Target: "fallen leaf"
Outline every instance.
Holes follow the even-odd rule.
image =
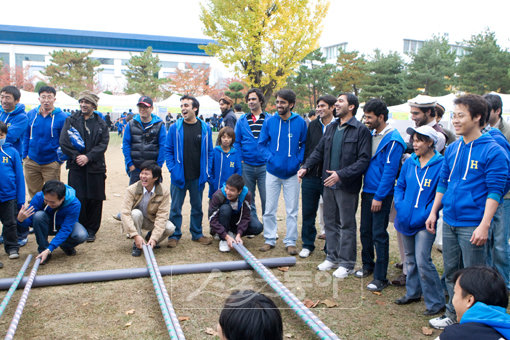
[[[87,306],[89,303],[90,302],[85,302],[81,305],[83,306]]]
[[[284,335],[286,336],[284,337],[289,338],[293,338],[293,335],[289,333],[288,333]]]
[[[308,308],[312,308],[312,307],[314,303],[313,301],[309,299],[305,299],[303,302],[304,305]]]
[[[322,301],[321,302],[327,306],[327,308],[337,307],[338,305],[337,303],[331,300],[327,299],[326,299]]]
[[[289,268],[290,267],[277,267],[277,269],[283,272],[288,272]]]
[[[376,304],[381,305],[379,306],[383,306],[387,304],[385,302],[380,300],[376,300],[376,302],[375,300]]]
[[[216,336],[219,334],[212,328],[208,327],[207,329],[206,327],[205,333],[209,335]]]
[[[131,309],[125,312],[126,315],[131,315],[135,313],[135,309]]]
[[[186,316],[179,316],[178,319],[180,321],[186,321],[190,320],[190,317]]]
[[[375,295],[380,296],[383,294],[381,292],[373,291],[372,293]]]
[[[31,305],[34,307],[35,307],[39,306],[39,302],[36,302]]]
[[[125,324],[124,327],[126,327],[126,328],[131,326],[132,324],[132,322],[129,322]]]
[[[311,307],[311,308],[315,308],[320,302],[320,300],[317,300]]]
[[[422,331],[423,335],[429,336],[433,334],[433,329],[424,326],[423,328],[422,326]]]

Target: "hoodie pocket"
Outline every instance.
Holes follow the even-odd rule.
[[[412,207],[406,202],[404,200],[394,205],[397,213],[398,225],[401,229],[405,230],[409,230],[410,229],[410,225],[413,207]]]

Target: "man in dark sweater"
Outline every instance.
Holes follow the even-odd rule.
[[[236,115],[232,109],[233,101],[230,97],[226,96],[222,96],[219,101],[221,113],[221,115],[223,119],[221,125],[221,127],[226,127],[226,126],[230,127],[234,130],[237,120]]]

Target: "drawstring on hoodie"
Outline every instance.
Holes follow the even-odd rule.
[[[290,153],[291,145],[291,140],[290,125],[290,121],[289,119],[288,126],[288,139],[289,143],[288,152],[288,156],[290,159],[291,155]]]
[[[39,113],[40,112],[36,113],[34,118],[31,124],[30,131],[30,140],[32,139],[33,133],[32,135],[33,130],[33,126],[34,126],[36,120]],[[51,138],[53,138],[54,137],[53,132],[53,128],[55,115],[52,112],[51,115],[51,128],[50,126],[51,134]]]
[[[465,180],[466,180],[466,177],[468,172],[470,160],[471,155],[472,147],[474,143],[474,140],[471,144],[469,152],[468,159],[466,166],[466,170],[464,175],[462,179]]]
[[[474,142],[475,141],[473,141],[470,146],[466,168],[464,175],[462,178],[462,180],[466,180],[467,178],[467,174],[469,170],[469,165],[471,158],[472,149]],[[459,142],[459,147],[458,147],[454,162],[453,166],[448,179],[448,182],[450,182],[450,180],[456,165],[456,163],[461,145],[462,142],[463,141]]]
[[[462,142],[459,142],[459,144],[456,154],[454,161],[454,163],[448,179],[448,182],[450,182],[451,177],[456,165],[456,163],[458,156],[461,145]]]
[[[395,141],[393,141],[392,145],[388,153],[387,162],[385,163],[389,164],[390,162],[390,158],[391,152],[395,144]]]
[[[419,186],[419,190],[415,205],[415,208],[418,208],[418,204],[421,193],[424,189],[423,188],[423,184],[429,168],[429,166],[427,166],[425,173],[423,176],[421,182],[420,180],[417,172],[418,166],[416,166],[415,169],[415,173]]]
[[[291,142],[290,123],[290,119],[288,122],[288,156],[290,159],[291,155]],[[281,127],[282,121],[280,118],[279,127],[277,142],[277,146],[276,151],[279,151],[279,144],[281,132]]]
[[[56,217],[58,210],[59,209],[55,210],[53,224],[53,232],[57,233],[55,232],[57,232],[56,227]],[[46,205],[44,209],[42,210],[46,212],[46,209],[50,206]]]

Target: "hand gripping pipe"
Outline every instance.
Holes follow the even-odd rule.
[[[252,254],[241,244],[233,243],[233,246],[236,250],[245,260],[278,294],[296,313],[315,333],[321,339],[339,339],[337,335],[332,332],[318,317],[314,314],[291,292]]]
[[[182,339],[178,335],[174,325],[172,321],[172,317],[166,301],[164,292],[167,288],[161,287],[157,274],[157,267],[155,267],[148,250],[146,245],[143,245],[143,249],[147,265],[153,284],[156,294],[164,319],[167,329],[171,339]],[[168,297],[168,293],[166,296]]]
[[[28,280],[26,284],[20,300],[17,307],[12,320],[7,331],[5,338],[5,340],[12,340],[13,338],[22,313],[31,288],[33,282],[40,264],[41,260],[40,258],[37,258],[35,262],[31,272]]]
[[[143,247],[144,253],[146,260],[150,261],[151,265],[156,277],[157,283],[159,285],[159,289],[162,294],[165,305],[170,317],[170,320],[173,325],[173,328],[176,334],[176,339],[181,340],[185,340],[183,332],[172,304],[168,295],[166,287],[163,280],[153,252],[152,247],[145,245]]]
[[[26,259],[22,267],[18,273],[14,281],[10,287],[9,290],[0,305],[0,317],[1,317],[6,307],[10,300],[10,299],[17,288],[32,258],[32,254],[29,254]]]
[[[126,269],[106,270],[102,271],[84,272],[69,273],[46,275],[38,275],[33,283],[33,287],[56,286],[58,285],[107,281],[140,278],[149,276],[149,272],[147,268],[124,268]],[[163,266],[159,268],[162,275],[176,275],[198,273],[208,273],[214,271],[224,271],[247,270],[251,267],[244,261],[226,261],[224,262],[216,262],[204,263],[186,264]],[[282,257],[278,258],[268,258],[260,260],[264,265],[270,268],[274,267],[291,266],[295,265],[296,261],[295,257]],[[11,286],[15,279],[13,278],[0,279],[0,290],[6,290]],[[28,278],[23,278],[19,286],[22,289],[25,285]]]

